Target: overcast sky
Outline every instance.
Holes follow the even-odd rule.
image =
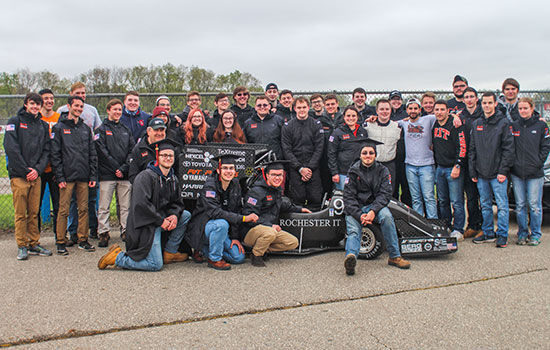
[[[271,81],[295,91],[314,90],[350,90],[358,86],[371,90],[449,89],[454,75],[458,73],[467,77],[471,85],[479,89],[497,89],[505,78],[513,77],[520,81],[522,90],[550,88],[550,2],[546,1],[324,1],[204,1],[162,1],[75,0],[33,1],[18,0],[5,3],[0,14],[0,71],[12,72],[26,67],[32,71],[49,70],[65,77],[71,77],[95,67],[174,64],[189,66],[195,65],[222,74],[237,70],[250,73],[266,84]]]

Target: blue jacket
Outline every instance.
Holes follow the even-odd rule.
[[[135,113],[130,112],[125,108],[123,108],[122,116],[120,120],[125,126],[129,128],[136,143],[139,138],[143,135],[147,128],[147,121],[151,115],[147,113],[142,111],[140,107]]]

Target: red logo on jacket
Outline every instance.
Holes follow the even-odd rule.
[[[252,129],[257,128],[257,124],[251,124],[250,126]]]
[[[478,131],[483,131],[483,125],[478,125],[476,129]]]
[[[25,129],[29,128],[28,127],[26,123],[20,123],[20,128]]]
[[[140,126],[144,126],[144,121],[143,120],[139,120],[138,123]]]
[[[106,135],[108,135],[112,136],[113,135],[111,131],[107,130],[106,131]]]
[[[71,134],[71,130],[69,129],[63,129],[63,133],[66,134]]]

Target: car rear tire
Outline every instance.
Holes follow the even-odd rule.
[[[385,244],[379,225],[369,225],[362,228],[361,243],[358,257],[361,259],[373,259],[379,256],[385,249]]]

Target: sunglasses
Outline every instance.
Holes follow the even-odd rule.
[[[375,155],[375,152],[373,151],[365,151],[360,153],[362,154],[360,155]]]
[[[239,97],[247,96],[250,94],[247,92],[243,92],[245,93],[237,93],[236,96]]]
[[[269,104],[257,104],[256,107],[259,108],[266,108],[270,106]]]

